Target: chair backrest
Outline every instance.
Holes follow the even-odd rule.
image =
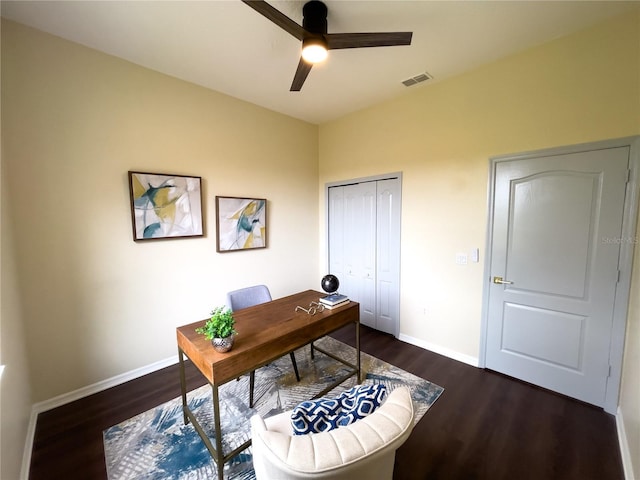
[[[227,306],[233,311],[235,311],[270,301],[272,300],[268,287],[264,285],[257,285],[232,291],[227,293]]]

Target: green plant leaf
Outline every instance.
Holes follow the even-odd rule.
[[[234,330],[235,320],[233,317],[233,312],[227,307],[221,306],[219,307],[215,307],[211,312],[211,317],[205,322],[204,326],[196,329],[196,333],[202,334],[209,340],[216,338],[224,338],[238,333]]]

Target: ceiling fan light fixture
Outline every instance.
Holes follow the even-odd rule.
[[[320,0],[307,0],[302,9],[303,19],[301,25],[290,18],[264,0],[241,0],[247,5],[298,40],[302,42],[301,57],[290,88],[292,92],[299,92],[314,64],[321,62],[327,58],[329,49],[333,50],[372,47],[411,45],[412,32],[334,33],[328,33],[327,17],[328,13],[327,6]]]
[[[313,37],[303,39],[302,57],[306,62],[314,64],[324,61],[328,55],[327,44],[323,38]]]

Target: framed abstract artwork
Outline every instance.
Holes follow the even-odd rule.
[[[203,223],[201,177],[149,173],[128,171],[131,206],[131,212],[134,241],[140,241],[203,236]]]
[[[240,250],[267,248],[267,199],[231,197],[215,196],[216,210],[217,252],[221,253]]]

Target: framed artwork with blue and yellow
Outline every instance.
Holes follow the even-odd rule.
[[[267,199],[215,196],[216,210],[217,252],[221,253],[233,251],[263,248],[267,248]]]
[[[202,194],[201,177],[180,175],[162,174],[128,171],[133,233],[134,241],[195,237],[203,237]]]

